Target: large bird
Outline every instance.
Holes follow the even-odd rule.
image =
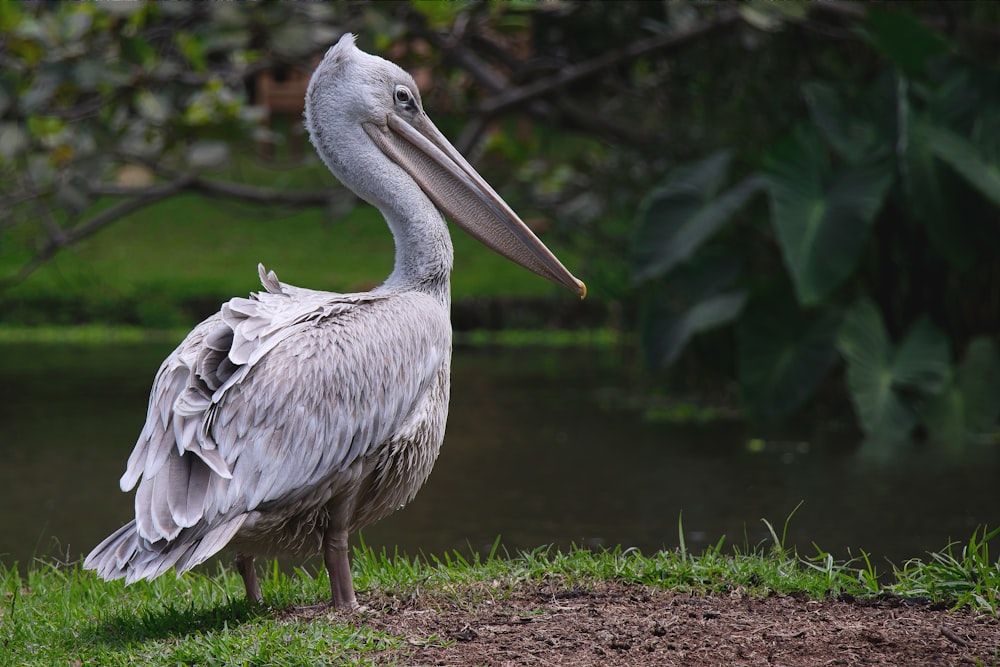
[[[352,34],[345,34],[326,54],[307,87],[305,118],[311,141],[329,169],[344,184],[383,213],[395,239],[395,268],[384,283],[368,293],[338,294],[290,286],[259,266],[264,291],[226,302],[219,312],[198,325],[163,363],[154,380],[146,421],[120,483],[125,492],[136,486],[135,517],[90,552],[83,565],[105,579],[151,580],[173,567],[179,575],[231,544],[250,600],[263,600],[254,567],[254,553],[324,553],[334,607],[356,608],[348,554],[348,534],[386,516],[411,500],[429,475],[443,440],[448,407],[451,349],[450,290],[453,250],[443,213],[476,238],[505,257],[584,297],[586,288],[555,257],[434,126],[424,111],[414,80],[397,65],[359,50]]]

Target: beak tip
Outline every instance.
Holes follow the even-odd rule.
[[[586,284],[581,281],[577,280],[577,292],[581,300],[585,299],[587,295],[587,289]]]

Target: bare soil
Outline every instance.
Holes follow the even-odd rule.
[[[404,638],[402,645],[378,654],[377,660],[390,664],[419,665],[562,665],[655,666],[786,665],[1000,665],[1000,625],[997,618],[964,611],[951,612],[921,602],[888,597],[877,600],[832,599],[813,601],[802,595],[773,595],[762,599],[745,596],[701,596],[612,583],[580,588],[522,585],[511,595],[494,598],[480,591],[468,596],[419,596],[410,601],[370,594],[359,599],[369,609],[356,614],[333,611],[350,623]]]

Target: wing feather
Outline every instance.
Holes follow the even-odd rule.
[[[415,293],[339,295],[293,287],[260,270],[267,291],[227,302],[219,313],[199,325],[165,361],[155,379],[145,425],[121,480],[123,490],[136,486],[136,528],[140,537],[154,545],[177,538],[197,540],[197,546],[176,545],[180,549],[168,559],[180,569],[202,562],[230,540],[252,510],[291,498],[303,497],[391,438],[419,403],[450,352],[450,325],[447,311],[432,297]],[[145,569],[163,567],[162,559]]]

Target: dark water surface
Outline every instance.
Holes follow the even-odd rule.
[[[728,544],[757,544],[768,537],[762,517],[779,527],[799,502],[804,502],[790,524],[788,540],[811,554],[813,542],[841,559],[864,548],[880,563],[922,556],[954,539],[966,539],[978,524],[1000,525],[1000,459],[994,449],[978,449],[960,461],[925,450],[894,464],[859,459],[850,443],[769,443],[762,448],[746,446],[752,434],[742,425],[683,426],[644,423],[636,413],[612,407],[628,385],[614,350],[457,349],[454,358],[451,413],[445,445],[429,482],[410,506],[364,532],[368,544],[411,554],[488,549],[498,535],[510,551],[545,545],[593,544],[634,546],[646,551],[678,546],[677,523],[682,511],[687,547],[696,551],[726,535]],[[0,563],[27,562],[35,555],[79,557],[131,516],[132,497],[119,491],[117,481],[143,422],[151,379],[171,345],[8,345],[0,346]]]

